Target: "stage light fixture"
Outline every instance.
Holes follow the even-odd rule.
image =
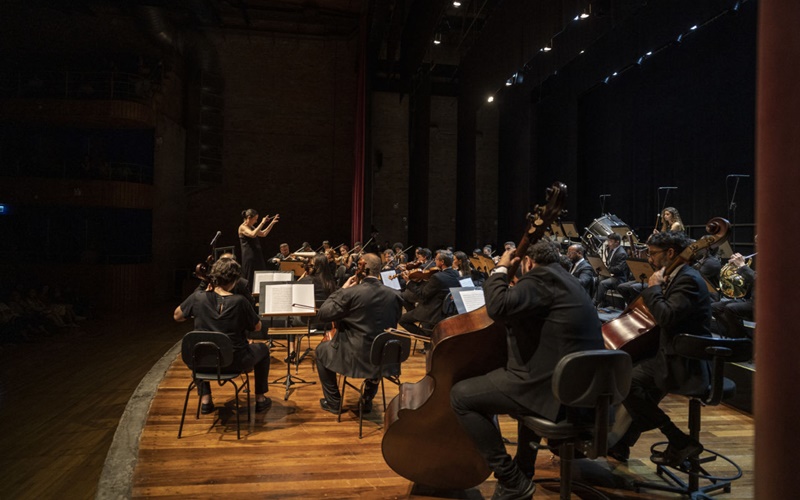
[[[441,33],[435,33],[434,39],[433,43],[436,45],[440,45],[442,42],[442,40]]]
[[[487,102],[492,103],[494,100],[494,96],[490,96],[487,98]]]
[[[461,6],[461,2],[459,1],[453,1],[453,6],[457,8]]]

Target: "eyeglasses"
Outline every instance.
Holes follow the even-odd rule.
[[[648,251],[648,255],[652,256],[655,255],[662,253],[664,253],[668,250],[658,250],[654,251]]]

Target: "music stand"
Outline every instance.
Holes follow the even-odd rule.
[[[586,255],[585,258],[590,262],[592,266],[595,270],[599,277],[607,278],[611,276],[610,272],[600,257]]]
[[[644,286],[644,284],[654,272],[653,268],[648,261],[628,258],[626,262],[631,273],[635,280],[641,282]]]
[[[558,237],[560,239],[562,239],[566,237],[564,229],[562,227],[560,222],[552,222],[551,225],[550,229],[551,231],[551,235]]]
[[[494,261],[484,256],[473,256],[469,258],[473,268],[488,275],[495,266]]]
[[[568,238],[573,239],[580,239],[580,236],[576,229],[574,222],[562,222],[561,224],[565,234]]]
[[[259,312],[261,317],[272,317],[279,316],[287,318],[287,327],[271,328],[267,331],[267,336],[275,336],[279,335],[287,337],[287,358],[291,357],[291,344],[297,340],[297,336],[310,335],[310,322],[302,327],[296,327],[292,326],[293,317],[300,316],[317,316],[317,311],[314,302],[314,285],[310,284],[271,282],[261,282]],[[287,370],[285,375],[269,383],[273,385],[285,385],[285,391],[284,400],[288,400],[293,385],[300,383],[305,384],[315,384],[315,381],[307,381],[297,376],[291,376],[291,361],[286,362]],[[276,297],[277,299],[268,304],[268,301]],[[279,293],[289,289],[290,293]],[[271,287],[269,294],[266,287]]]
[[[224,247],[218,247],[214,248],[214,260],[218,260],[221,255],[228,253],[236,255],[234,251],[235,247],[233,246],[226,246]]]
[[[304,263],[299,261],[293,261],[285,260],[279,262],[279,270],[285,272],[289,271],[293,272],[295,278],[302,276],[305,272]]]
[[[727,259],[729,259],[734,252],[729,242],[725,241],[720,244],[718,248],[717,255],[721,261]]]

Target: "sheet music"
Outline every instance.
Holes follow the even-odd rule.
[[[475,287],[475,285],[471,277],[464,277],[459,280],[462,287]]]
[[[281,284],[272,284],[265,282],[261,284],[260,304],[261,314],[278,315],[287,315],[301,313],[307,313],[314,310],[315,305],[314,292],[314,286],[312,283],[304,284],[291,283]]]
[[[485,299],[484,294],[482,290],[472,290],[468,291],[462,291],[460,295],[461,295],[465,308],[466,312],[469,312],[477,309],[485,305]]]
[[[390,276],[397,274],[396,270],[389,270],[385,271],[381,271],[380,275],[383,285],[396,290],[401,290],[399,279],[396,277],[393,279],[389,279],[389,275]]]
[[[278,271],[255,271],[254,275],[253,293],[257,295],[260,291],[262,282],[294,282],[294,276],[292,272]]]

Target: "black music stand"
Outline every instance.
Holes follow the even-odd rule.
[[[626,262],[631,273],[635,280],[640,282],[643,286],[647,282],[654,271],[652,267],[648,261],[628,258]]]
[[[574,222],[565,222],[567,221],[561,223],[563,229],[566,236],[571,240],[579,240],[580,236],[577,230]]]
[[[605,278],[612,277],[610,272],[600,257],[586,255],[585,257],[590,263],[595,270],[598,276]]]
[[[261,282],[259,310],[261,317],[287,317],[287,326],[282,328],[270,328],[266,334],[271,337],[279,335],[287,337],[287,358],[291,357],[291,345],[299,336],[308,335],[310,331],[310,322],[300,327],[292,326],[293,318],[298,316],[305,317],[312,317],[318,315],[314,303],[313,284],[284,283],[280,282]],[[291,374],[291,360],[286,362],[287,368],[286,375],[277,379],[269,384],[274,385],[285,385],[285,393],[284,400],[288,400],[292,386],[299,383],[306,384],[315,384],[315,381],[307,381]]]

